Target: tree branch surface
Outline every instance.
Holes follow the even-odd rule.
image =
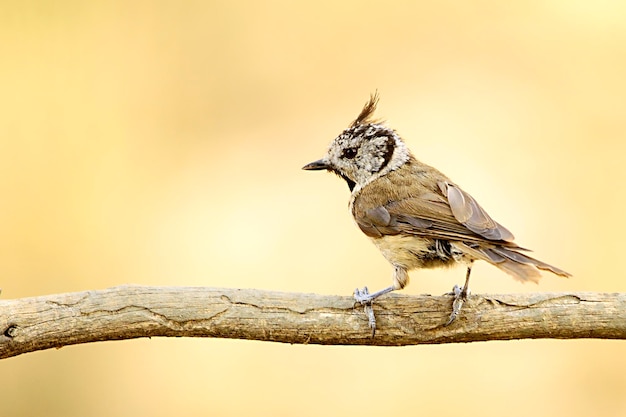
[[[377,322],[376,335],[372,339],[365,310],[350,296],[336,296],[243,289],[192,287],[158,287],[126,285],[106,289],[0,301],[0,358],[6,358],[33,351],[99,341],[130,339],[144,337],[201,337],[243,339],[303,344],[393,346],[537,338],[573,339],[580,338],[626,339],[626,293],[543,293],[488,295],[472,294],[464,306],[458,319],[448,327],[444,326],[451,312],[452,296],[410,295],[392,294],[377,300],[374,305]]]

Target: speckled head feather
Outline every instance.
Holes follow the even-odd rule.
[[[352,124],[332,141],[325,156],[320,160],[307,165],[304,169],[311,170],[326,170],[335,173],[346,181],[350,190],[357,193],[363,186],[383,175],[399,168],[412,158],[406,146],[398,134],[382,122],[372,118],[378,102],[378,94],[374,92]]]

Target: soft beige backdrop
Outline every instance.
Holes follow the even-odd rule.
[[[386,287],[392,269],[353,224],[347,211],[348,189],[333,175],[300,171],[301,166],[321,156],[329,143],[356,115],[372,90],[381,92],[379,113],[404,136],[417,157],[439,168],[476,197],[491,214],[515,233],[520,244],[534,249],[538,257],[574,273],[570,281],[547,275],[539,286],[519,284],[489,265],[475,266],[473,292],[578,291],[626,291],[624,251],[626,192],[626,8],[618,1],[573,1],[373,2],[360,0],[304,2],[277,1],[211,2],[40,1],[4,2],[0,19],[0,280],[3,299],[109,287],[120,284],[225,286],[349,295],[356,286]],[[626,416],[626,345],[619,341],[520,341],[396,348],[298,346],[232,340],[155,339],[91,344],[29,354],[0,362],[1,416],[330,416],[334,415],[433,416]],[[444,293],[463,279],[463,269],[413,272],[407,293]]]

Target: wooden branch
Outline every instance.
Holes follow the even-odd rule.
[[[89,342],[161,336],[216,337],[306,344],[391,346],[534,338],[557,338],[562,339],[587,338],[626,339],[626,293],[545,293],[502,295],[472,295],[465,304],[458,320],[448,327],[444,327],[451,310],[452,296],[443,296],[390,294],[376,301],[374,307],[378,324],[376,336],[371,339],[367,316],[360,305],[355,305],[353,297],[232,289],[180,287],[119,286],[109,289],[0,301],[0,359],[28,352]]]

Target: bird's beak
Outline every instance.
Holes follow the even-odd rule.
[[[321,159],[310,163],[306,165],[301,169],[305,170],[328,170],[332,167],[323,159]]]

